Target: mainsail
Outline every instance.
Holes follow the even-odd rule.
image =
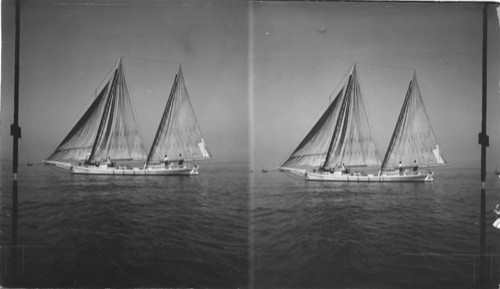
[[[382,164],[382,169],[389,170],[398,167],[400,160],[403,166],[408,166],[413,165],[415,159],[420,167],[425,167],[447,165],[442,156],[429,120],[417,82],[416,73],[414,72],[395,128],[387,151]]]
[[[360,87],[355,65],[354,65],[349,79],[325,112],[291,155],[280,167],[285,168],[311,169],[320,168],[325,169],[339,167],[343,164],[347,166],[366,166],[373,167],[380,166],[381,161],[365,108]]]
[[[137,160],[146,158],[143,143],[138,128],[129,94],[121,58],[117,66],[109,80],[85,113],[71,130],[47,161],[67,162],[69,163],[85,161],[101,161],[107,159],[108,157],[112,160]]]
[[[190,160],[208,159],[212,157],[208,151],[192,107],[182,72],[181,66],[179,66],[170,94],[155,137],[149,153],[147,159],[148,164],[158,163],[164,160],[166,154],[170,160],[179,159],[179,155],[182,154],[182,158]]]

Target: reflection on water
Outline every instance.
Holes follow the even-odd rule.
[[[237,287],[247,285],[248,259],[247,231],[248,217],[248,170],[245,164],[206,163],[197,177],[145,177],[73,176],[56,172],[44,167],[20,168],[19,181],[19,208],[17,249],[14,255],[6,245],[15,242],[15,234],[3,234],[12,227],[9,201],[14,195],[2,192],[2,257],[14,261],[17,255],[17,271],[11,266],[4,266],[5,281],[19,273],[16,285],[23,287],[86,287],[120,286],[161,287]],[[7,192],[12,190],[3,180],[9,177],[3,174],[2,191]],[[226,180],[220,181],[221,175],[228,176]]]
[[[448,168],[436,172],[435,183],[337,183],[307,182],[280,174],[257,174],[253,175],[252,241],[255,264],[254,284],[256,288],[272,287],[315,288],[374,288],[470,288],[477,284],[479,267],[479,222],[480,185],[477,172]],[[487,252],[500,254],[500,232],[492,227],[487,220]],[[494,284],[500,283],[500,255],[488,258],[487,279]],[[498,192],[498,180],[491,178],[488,183],[489,187],[489,208]]]
[[[8,169],[2,169],[0,275],[4,286],[35,287],[166,287],[342,288],[408,288],[471,288],[478,285],[479,259],[479,220],[480,184],[474,171],[448,168],[437,173],[435,182],[427,184],[383,183],[314,183],[275,173],[249,173],[246,164],[207,163],[197,177],[144,177],[72,176],[41,167],[20,167],[16,208],[16,183],[12,182]],[[491,226],[495,215],[488,209],[486,230],[487,242],[487,281],[494,285],[500,283],[500,231]],[[495,175],[487,181],[487,208],[493,207],[498,201],[500,182]]]
[[[11,184],[10,194],[11,203],[6,206],[5,207],[3,201],[0,212],[2,213],[1,218],[1,240],[0,261],[3,266],[1,266],[4,270],[0,274],[1,280],[4,280],[4,285],[14,287],[18,285],[18,274],[19,270],[18,265],[18,255],[19,251],[17,245],[17,235],[18,203],[18,190],[17,181],[13,180]],[[6,184],[3,182],[2,195],[5,195]]]

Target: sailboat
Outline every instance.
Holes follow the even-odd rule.
[[[29,153],[28,156],[27,166],[33,166],[33,163],[29,161]]]
[[[115,66],[112,74],[89,107],[51,155],[43,163],[67,170],[74,174],[127,175],[197,175],[199,167],[195,161],[211,158],[202,135],[191,104],[180,64],[177,72],[159,125],[149,153],[145,152],[142,137],[139,131],[126,80],[121,57]],[[131,167],[127,163],[139,163],[144,165],[137,167]]]
[[[395,128],[390,143],[383,160],[381,160],[365,107],[355,64],[354,64],[347,80],[337,95],[317,122],[286,161],[280,166],[279,171],[304,175],[308,181],[374,182],[426,182],[433,181],[433,172],[426,171],[418,168],[446,165],[437,143],[426,112],[414,72]],[[379,170],[376,174],[364,173],[368,169]]]

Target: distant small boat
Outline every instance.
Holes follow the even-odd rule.
[[[33,163],[27,162],[27,166],[33,166]]]
[[[496,175],[500,175],[500,171],[496,170],[495,173]]]
[[[268,171],[268,169],[264,169],[263,167],[262,171],[263,173],[267,173]]]

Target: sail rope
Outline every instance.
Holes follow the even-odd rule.
[[[94,92],[94,98],[97,97],[97,92],[101,90],[102,88],[103,83],[108,83],[110,79],[109,78],[110,74],[115,71],[118,66],[119,63],[121,58],[120,58],[115,62],[114,66],[111,67],[102,79],[101,81],[96,88]]]
[[[414,71],[415,69],[410,67],[406,67],[390,65],[384,65],[371,63],[363,62],[356,62],[356,64],[366,65],[367,66],[382,67],[396,69],[405,70],[409,70]]]
[[[133,96],[130,95],[130,91],[128,82],[126,81],[125,80],[125,85],[129,96],[129,100],[131,101],[132,116],[138,127],[138,131],[139,137],[143,146],[142,149],[145,153],[144,141],[144,138],[142,134],[142,129],[140,128],[143,128],[138,117],[136,117],[135,103],[133,99]],[[127,80],[126,72],[126,68],[124,64],[123,66],[123,77]]]
[[[176,62],[165,60],[158,59],[154,59],[139,57],[122,55],[121,58],[124,59],[134,60],[150,62],[156,63],[160,63],[175,64],[180,66],[181,64],[180,62]],[[143,143],[143,145],[145,145],[144,138],[142,134],[142,129],[140,129],[139,132],[140,137]],[[136,112],[135,109],[135,102],[133,101],[133,97],[130,97],[132,102],[132,107],[134,111],[134,116]],[[143,128],[139,118],[136,118],[137,123],[139,128]],[[149,153],[146,158],[146,161],[149,157]],[[127,81],[127,83],[127,90],[129,87],[128,88],[129,85]],[[154,144],[154,139],[153,142]],[[152,143],[151,146],[153,145]]]
[[[182,78],[182,85],[186,86],[184,77],[183,74],[181,64],[179,64],[179,73],[181,74]],[[190,99],[189,94],[186,87],[186,92],[188,96],[187,98],[186,98],[189,105],[193,110],[194,112],[194,108]],[[195,114],[193,114],[194,120],[194,121],[199,128],[200,126],[200,125],[197,119]],[[203,135],[200,127],[199,131],[200,130],[199,132],[202,139],[203,141]],[[209,152],[210,158],[212,158],[211,154]],[[194,161],[194,158],[193,159]]]
[[[168,60],[153,59],[130,56],[121,56],[122,58],[133,59],[137,60],[153,62],[160,63],[166,63],[180,65],[182,64],[180,62],[166,61]]]
[[[180,71],[180,66],[175,76],[174,81],[169,94],[165,108],[163,111],[159,126],[157,130],[149,151],[146,161],[146,165],[149,163],[152,156],[157,146],[158,141],[162,131],[165,126],[165,125],[169,125],[165,122],[167,121],[166,119],[170,113],[170,112],[172,108],[172,103],[174,100],[175,92],[177,88]]]
[[[370,110],[365,108],[367,107],[364,105],[363,107],[364,111],[367,116],[368,120],[368,127],[370,132],[373,137],[375,146],[380,158],[380,148],[377,139],[376,135],[374,133],[373,129],[371,125],[371,121],[372,119],[370,115]],[[363,86],[361,84],[361,77],[358,77],[358,81],[359,87],[361,94],[363,97],[363,99],[366,99],[366,95],[364,92]],[[359,74],[359,70],[357,73]],[[358,64],[358,62],[355,63]]]

